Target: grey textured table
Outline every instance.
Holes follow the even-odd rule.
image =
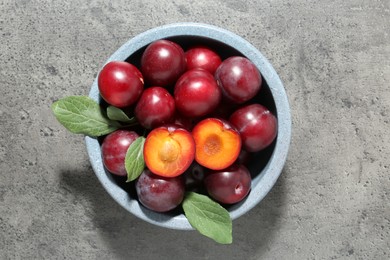
[[[0,125],[0,259],[389,259],[390,213],[389,202],[390,180],[389,176],[390,138],[390,2],[386,0],[312,1],[181,1],[55,1],[1,0],[0,5]],[[228,29],[250,41],[269,59],[285,84],[292,110],[293,136],[287,164],[276,186],[261,204],[233,223],[234,244],[227,246],[218,245],[194,231],[176,231],[156,227],[142,221],[127,213],[106,194],[91,169],[82,136],[72,135],[57,123],[49,108],[53,101],[69,95],[86,95],[99,68],[112,53],[131,37],[150,28],[164,24],[184,21],[209,23]]]

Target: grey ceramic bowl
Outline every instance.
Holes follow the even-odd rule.
[[[154,28],[138,35],[128,41],[113,54],[107,61],[120,60],[126,60],[138,66],[142,52],[148,44],[160,39],[169,39],[175,41],[185,48],[197,44],[205,44],[215,49],[224,58],[233,55],[242,55],[248,58],[257,66],[263,77],[263,85],[256,101],[265,105],[278,117],[278,136],[274,143],[264,151],[257,153],[249,165],[249,169],[253,178],[251,191],[247,198],[241,202],[227,208],[233,220],[241,216],[253,208],[264,198],[274,185],[280,175],[286,160],[291,136],[291,123],[290,110],[287,97],[282,83],[272,66],[267,60],[255,47],[245,40],[232,32],[211,25],[195,23],[176,23]],[[189,230],[193,229],[184,215],[181,211],[163,214],[151,211],[143,207],[136,199],[136,195],[120,184],[116,178],[105,170],[102,162],[100,146],[98,140],[86,136],[86,144],[91,164],[97,177],[105,189],[112,197],[118,203],[130,213],[150,223],[163,227],[182,230]],[[96,78],[88,95],[95,100],[101,102],[98,89]]]

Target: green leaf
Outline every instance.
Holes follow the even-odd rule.
[[[129,182],[134,180],[138,178],[144,169],[145,168],[145,164],[143,154],[143,149],[146,138],[142,136],[140,136],[130,145],[127,151],[125,158],[125,166],[127,173],[127,181],[125,182]]]
[[[51,107],[57,120],[67,129],[71,132],[77,134],[84,134],[93,137],[101,136],[112,132],[118,129],[119,125],[117,122],[108,119],[99,104],[88,96],[69,96],[54,102]]]
[[[219,204],[214,201],[207,196],[195,193],[196,192],[188,192],[185,197],[182,204],[183,209],[186,217],[192,226],[202,234],[210,238],[219,243],[224,244],[232,244],[232,221],[230,217],[229,212]]]
[[[107,115],[109,119],[118,121],[126,123],[133,123],[136,121],[135,117],[130,118],[126,115],[124,111],[114,106],[108,106],[107,109]]]

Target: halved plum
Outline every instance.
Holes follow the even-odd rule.
[[[144,159],[147,168],[155,174],[166,177],[174,177],[180,175],[186,171],[194,160],[195,152],[195,142],[190,132],[180,126],[174,125],[166,125],[154,129],[147,135],[144,146]]]
[[[224,120],[216,118],[206,118],[198,123],[193,129],[192,134],[195,141],[196,148],[195,159],[200,165],[213,170],[221,170],[233,164],[237,159],[241,149],[241,137],[237,130]]]

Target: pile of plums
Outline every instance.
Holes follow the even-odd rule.
[[[118,130],[104,137],[101,147],[104,165],[108,171],[115,175],[126,176],[125,155],[130,145],[142,134],[146,137],[143,148],[145,169],[135,181],[136,192],[139,200],[145,207],[158,212],[165,212],[176,208],[183,200],[185,191],[202,187],[211,198],[223,204],[231,204],[239,202],[249,194],[251,187],[251,176],[246,165],[248,154],[263,150],[273,142],[277,134],[277,119],[266,106],[252,101],[262,87],[262,77],[256,66],[244,56],[231,56],[222,60],[217,51],[207,46],[193,46],[184,50],[180,45],[170,40],[156,40],[147,46],[143,53],[138,67],[127,61],[112,61],[106,64],[98,75],[98,87],[102,98],[110,105],[122,109],[136,118],[143,131],[137,131],[130,127]]]

